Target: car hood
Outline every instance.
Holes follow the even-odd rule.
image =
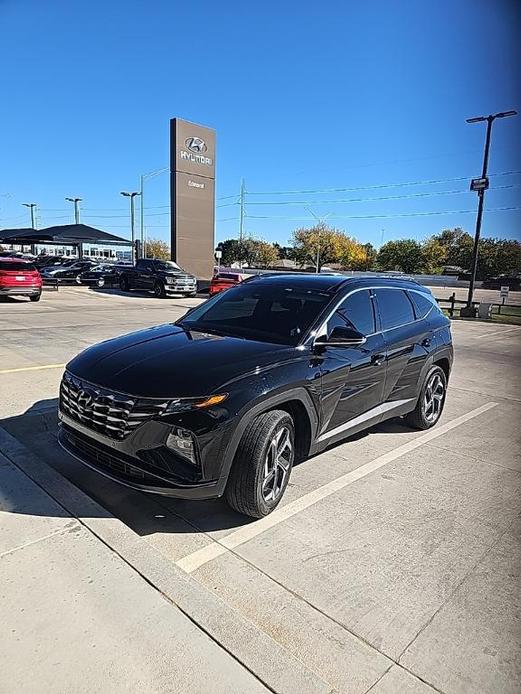
[[[142,397],[172,398],[210,395],[225,389],[233,381],[296,358],[296,348],[287,346],[185,330],[173,324],[167,324],[136,332],[103,342],[87,349],[68,363],[67,369],[78,377],[96,385],[121,392]]]

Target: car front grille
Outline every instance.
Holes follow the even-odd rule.
[[[60,407],[64,413],[79,423],[112,439],[123,440],[143,423],[164,412],[168,402],[150,399],[138,398],[108,390],[84,381],[66,372],[63,377],[60,389]]]

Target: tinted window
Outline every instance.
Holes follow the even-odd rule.
[[[296,345],[330,300],[331,294],[313,289],[296,288],[268,284],[261,286],[255,282],[247,282],[233,287],[209,300],[189,313],[179,324],[188,329],[205,331],[275,343]]]
[[[435,304],[435,301],[431,295],[424,294],[420,294],[415,292],[409,292],[407,293],[414,306],[415,312],[417,318],[422,318],[426,316],[431,310]]]
[[[36,270],[36,268],[33,264],[25,262],[15,261],[0,261],[0,270],[7,271],[23,271],[27,272]]]
[[[412,304],[404,290],[384,289],[377,289],[375,292],[377,298],[379,310],[382,322],[382,328],[385,330],[404,324],[409,323],[415,320]]]
[[[177,270],[181,270],[180,266],[176,263],[172,261],[158,261],[154,261],[154,266],[156,270],[170,271]]]
[[[150,260],[146,260],[142,259],[144,260],[139,260],[136,264],[136,269],[141,269],[143,270],[152,268],[152,261]]]
[[[356,292],[347,298],[334,313],[328,321],[327,330],[328,338],[334,327],[340,326],[344,327],[347,326],[356,330],[364,335],[369,335],[375,333],[375,322],[372,301],[368,290]]]

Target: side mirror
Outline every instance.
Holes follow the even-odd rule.
[[[355,346],[364,344],[366,341],[366,337],[361,333],[353,329],[346,326],[336,326],[332,331],[328,339],[324,338],[317,340],[315,344],[326,346],[326,345],[338,347],[347,346]]]

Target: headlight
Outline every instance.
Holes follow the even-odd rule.
[[[193,409],[204,409],[221,403],[228,397],[228,393],[222,393],[205,397],[193,398],[181,398],[170,401],[163,412],[163,414],[168,414],[182,412]]]

